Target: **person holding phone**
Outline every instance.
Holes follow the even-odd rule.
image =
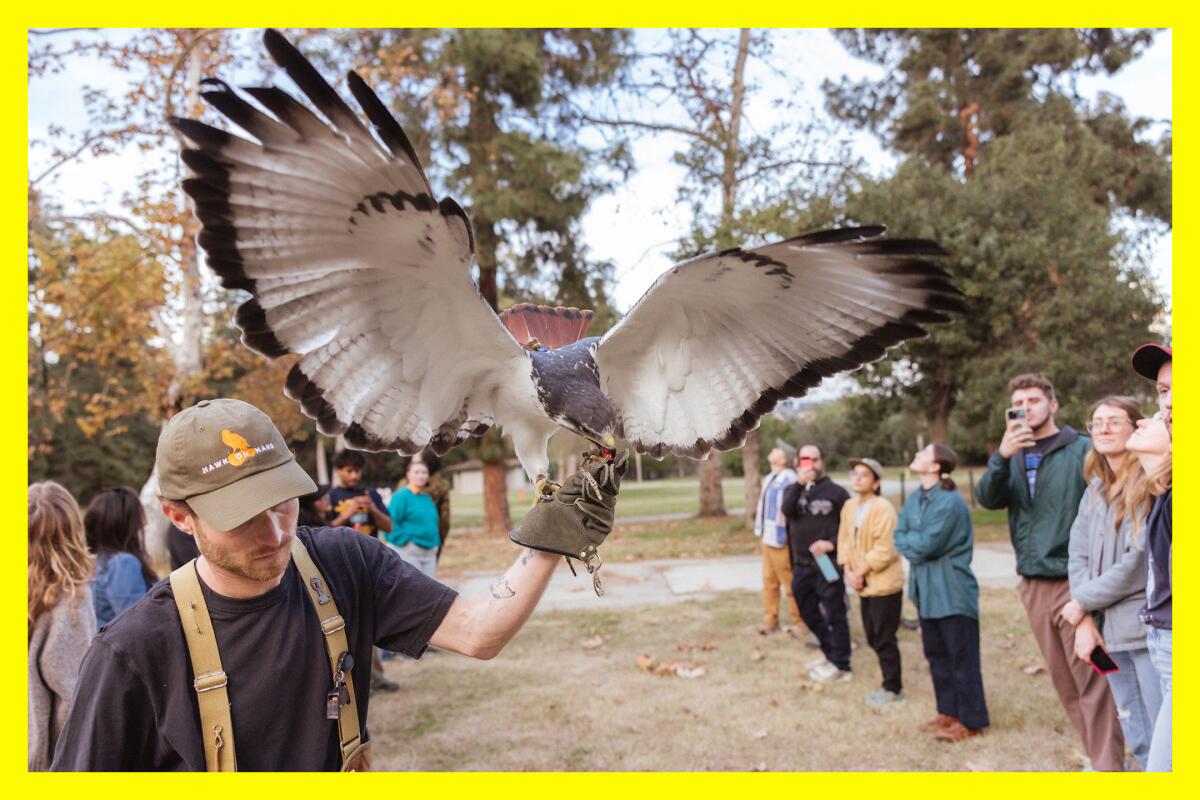
[[[1146,598],[1146,557],[1134,520],[1148,510],[1147,497],[1136,508],[1129,506],[1142,471],[1136,457],[1125,447],[1143,413],[1136,398],[1111,395],[1092,405],[1087,426],[1094,445],[1084,462],[1084,474],[1089,483],[1070,533],[1068,572],[1072,600],[1063,607],[1062,616],[1075,627],[1075,655],[1106,675],[1124,735],[1140,768],[1146,769],[1152,729],[1162,701],[1159,679],[1146,645],[1146,627],[1137,616]]]
[[[851,482],[855,495],[843,506],[838,535],[837,560],[844,568],[845,579],[859,595],[862,622],[867,641],[879,660],[883,680],[881,689],[865,694],[864,701],[870,706],[894,705],[903,702],[900,652],[896,636],[899,626],[903,599],[904,571],[892,537],[897,515],[892,503],[880,495],[883,471],[878,461],[869,458],[851,459]]]
[[[987,469],[976,485],[976,498],[985,509],[1007,509],[1009,529],[1020,579],[1019,590],[1032,632],[1045,661],[1052,683],[1094,769],[1104,771],[1124,770],[1124,738],[1116,719],[1116,708],[1106,680],[1075,655],[1075,628],[1060,613],[1071,599],[1067,567],[1070,532],[1084,493],[1083,462],[1092,445],[1088,437],[1065,425],[1060,428],[1054,418],[1059,406],[1052,383],[1040,374],[1022,374],[1009,381],[1010,417],[997,451],[989,458]]]
[[[978,583],[970,566],[974,551],[973,525],[968,508],[950,475],[959,462],[955,451],[944,444],[932,444],[917,453],[909,467],[919,478],[922,489],[907,496],[893,534],[896,549],[910,561],[909,595],[918,607],[923,649],[930,668],[938,714],[920,727],[942,741],[955,742],[978,736],[990,723],[981,674]]]
[[[836,543],[842,509],[850,494],[829,478],[825,471],[825,461],[822,450],[815,444],[806,444],[797,453],[797,482],[786,487],[782,501],[793,571],[792,592],[804,622],[817,638],[821,649],[821,655],[808,663],[810,678],[820,682],[849,680],[852,676],[850,661],[851,649],[847,616],[845,583],[839,569],[831,563],[825,564],[835,578],[831,581],[823,574],[818,559],[836,559]]]

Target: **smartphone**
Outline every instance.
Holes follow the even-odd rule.
[[[1090,656],[1090,663],[1093,668],[1098,674],[1105,675],[1119,671],[1119,667],[1111,658],[1101,645],[1097,645],[1093,650]]]
[[[829,583],[836,582],[840,577],[832,561],[827,554],[822,554],[814,558],[823,575]]]
[[[1009,408],[1006,412],[1007,421],[1012,421],[1019,420],[1023,422],[1026,420],[1026,409],[1022,408]]]

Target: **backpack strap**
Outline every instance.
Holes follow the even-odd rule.
[[[192,560],[170,573],[170,583],[187,644],[195,677],[194,686],[197,695],[207,771],[237,771],[231,710],[227,689],[228,678],[222,667],[214,631],[196,571],[196,559]]]
[[[331,590],[298,535],[293,541],[291,553],[321,624],[335,684],[343,680],[348,691],[349,702],[341,706],[338,718],[342,772],[369,769],[369,743],[361,740],[352,669],[342,669],[340,663],[342,654],[349,652],[345,629],[345,622],[339,612]]]

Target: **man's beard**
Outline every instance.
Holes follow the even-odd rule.
[[[281,544],[277,551],[261,549],[247,553],[237,553],[215,544],[197,528],[196,535],[198,548],[210,564],[236,576],[256,582],[266,582],[279,578],[286,571],[290,557],[290,548],[294,534]],[[268,559],[256,557],[275,551],[275,557]]]

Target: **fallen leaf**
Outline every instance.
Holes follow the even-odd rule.
[[[765,659],[765,655],[764,651],[760,648],[756,648],[753,652],[750,657],[751,660],[756,662]]]
[[[594,650],[603,646],[604,642],[603,638],[599,635],[596,635],[581,642],[581,647],[585,650]]]
[[[815,682],[812,686],[812,691],[818,693],[823,692],[825,688],[824,684],[819,682]]]
[[[776,708],[780,707],[780,701],[776,698],[772,698],[769,702],[771,706]]]
[[[760,761],[754,767],[753,771],[758,772],[763,772],[767,771],[767,766],[765,761]]]
[[[552,711],[556,709],[556,707],[557,707],[555,703],[550,703],[548,706],[548,710]]]
[[[675,674],[680,677],[691,679],[702,677],[706,672],[705,668],[701,666],[690,668],[682,666],[676,669]]]
[[[1035,675],[1044,672],[1044,668],[1042,664],[1033,664],[1025,667],[1022,671],[1027,675]]]
[[[655,661],[654,657],[647,654],[643,654],[637,658],[636,663],[637,667],[642,670],[648,672],[654,670]]]
[[[622,705],[624,701],[622,698],[613,698],[613,703],[616,705]]]
[[[767,730],[761,729],[754,734],[755,738],[760,740],[767,738],[768,734]]]
[[[1007,650],[1012,650],[1015,646],[1015,641],[1012,639],[1004,639],[996,642],[996,645],[1001,648]]]

